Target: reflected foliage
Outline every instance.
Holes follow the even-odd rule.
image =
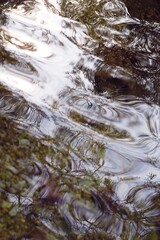
[[[157,1],[127,1],[112,0],[102,1],[93,0],[61,1],[59,8],[50,0],[40,1],[1,1],[0,10],[1,33],[0,40],[0,179],[0,238],[5,240],[18,239],[30,239],[97,240],[136,240],[140,239],[149,240],[158,240],[160,233],[160,155],[159,140],[160,136],[159,77],[159,41],[160,31]],[[146,7],[142,15],[142,5]]]
[[[152,21],[159,18],[158,9],[159,5],[158,1],[147,2],[140,1],[138,4],[137,1],[124,1],[124,3],[120,1],[99,1],[90,1],[86,3],[85,1],[63,1],[62,8],[66,17],[69,17],[84,24],[87,28],[89,34],[97,43],[92,44],[96,56],[101,58],[95,66],[94,72],[90,73],[86,72],[95,85],[96,92],[101,93],[107,91],[111,96],[120,95],[132,95],[143,98],[152,102],[159,102],[159,78],[160,66],[159,41],[160,27],[158,23],[144,21],[135,18],[136,12],[138,18],[140,14],[145,20]],[[129,5],[129,9],[125,7]],[[86,70],[83,65],[84,72]]]
[[[149,1],[151,0],[140,0],[142,1],[134,0],[136,1],[130,0],[124,0],[124,2],[126,6],[132,17],[151,22],[160,22],[160,18],[159,14],[160,8],[159,1],[157,0]]]

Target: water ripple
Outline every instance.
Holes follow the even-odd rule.
[[[0,48],[1,52],[0,61],[0,160],[0,196],[2,200],[0,204],[0,227],[3,239],[131,239],[158,239],[160,230],[159,220],[160,206],[159,202],[160,160],[160,125],[159,120],[160,114],[159,81],[160,67],[159,40],[160,26],[158,22],[151,21],[149,16],[144,20],[135,17],[129,6],[131,1],[108,0],[74,1],[38,0],[34,2],[28,1],[8,1],[0,6]]]

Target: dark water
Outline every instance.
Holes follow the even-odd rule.
[[[19,239],[26,240],[31,239],[42,240],[59,239],[80,240],[95,239],[138,240],[136,239],[155,240],[160,239],[160,86],[160,4],[158,0],[147,1],[127,0],[122,1],[114,0],[79,0],[71,1],[67,0],[7,1],[3,0],[0,7],[0,148],[0,239]]]

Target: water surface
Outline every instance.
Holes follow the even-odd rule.
[[[159,239],[160,231],[160,107],[159,79],[160,75],[160,22],[159,11],[160,5],[158,1],[136,1],[128,0],[120,1],[116,0],[68,1],[45,0],[29,1],[1,1],[0,10],[0,119],[0,232],[1,239],[114,239],[118,240],[139,239]]]

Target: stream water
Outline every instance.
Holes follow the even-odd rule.
[[[101,240],[135,240],[139,239],[152,240],[160,240],[160,83],[160,4],[158,0],[147,1],[125,0],[39,0],[35,1],[23,0],[4,1],[0,2],[0,200],[0,239],[45,240],[55,239],[84,240],[90,239]]]

